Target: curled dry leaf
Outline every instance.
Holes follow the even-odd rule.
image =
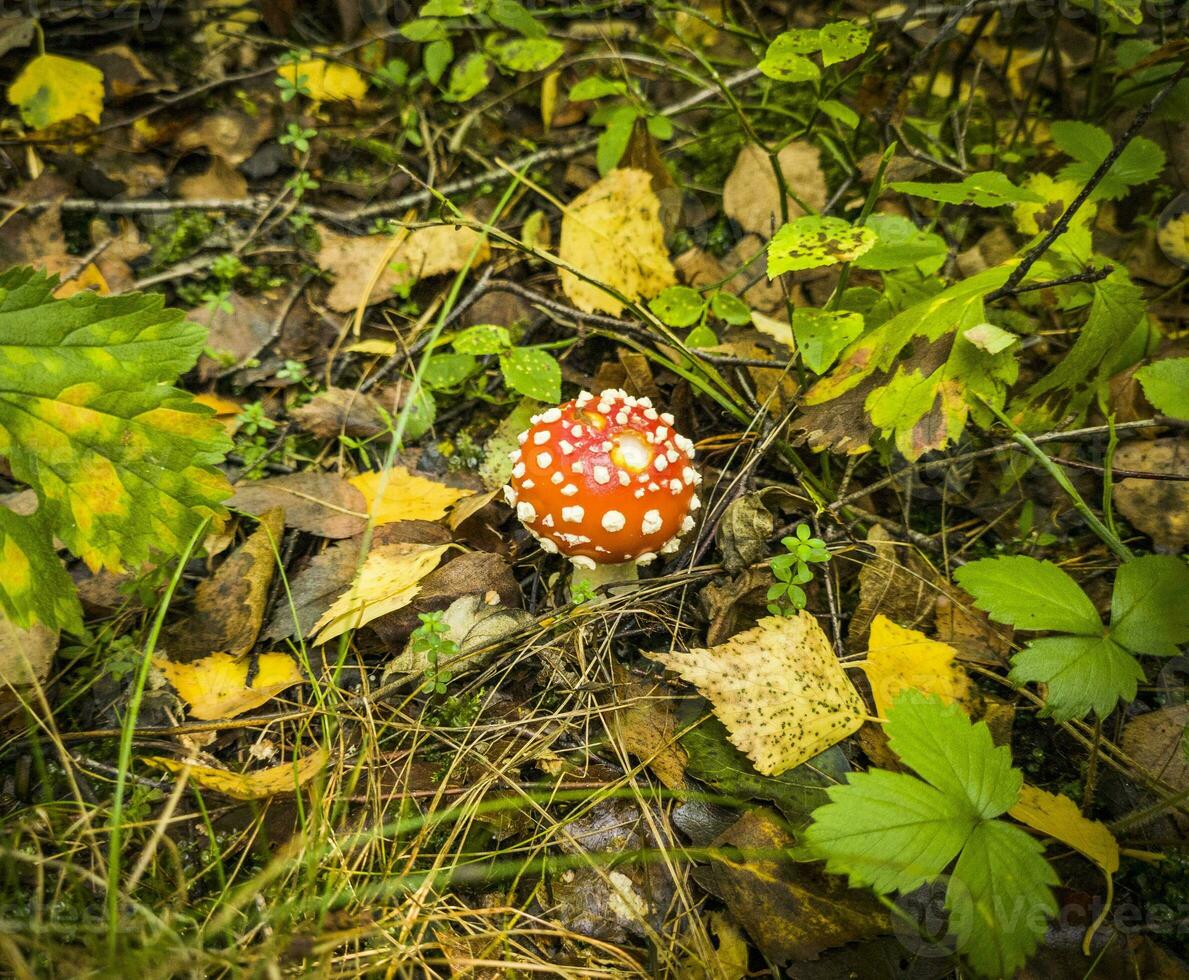
[[[437,225],[412,230],[398,229],[396,241],[391,235],[343,236],[325,227],[319,228],[322,247],[318,257],[318,265],[335,275],[335,283],[325,300],[329,308],[340,313],[354,311],[362,301],[370,305],[391,297],[393,288],[422,279],[463,269],[474,252],[474,265],[490,259],[490,248],[480,233],[468,228],[449,225]],[[366,299],[363,294],[378,271],[379,276]]]
[[[290,415],[302,429],[321,439],[332,439],[344,434],[357,438],[371,438],[386,431],[388,426],[379,404],[368,394],[350,389],[332,387],[314,397],[307,403],[291,411]]]
[[[297,473],[240,483],[235,486],[235,495],[226,503],[229,508],[253,514],[260,514],[273,508],[283,508],[285,525],[326,538],[343,539],[360,533],[365,527],[368,502],[363,493],[348,481],[334,474],[304,471]]]
[[[787,220],[791,220],[806,213],[791,195],[795,195],[817,212],[826,205],[828,192],[820,161],[820,151],[812,144],[796,141],[784,147],[777,156],[786,189],[792,193],[787,199],[787,218],[783,217],[780,203],[781,193],[776,174],[768,156],[758,144],[747,144],[741,150],[723,188],[723,211],[749,232],[768,237]]]
[[[237,658],[224,653],[214,653],[202,659],[188,663],[175,663],[163,657],[154,657],[154,665],[163,672],[180,697],[190,705],[189,717],[200,720],[214,720],[234,717],[264,704],[286,689],[302,682],[304,678],[294,658],[285,652],[263,653],[255,658]],[[253,676],[249,684],[249,672]]]
[[[281,794],[295,792],[311,780],[325,765],[328,759],[327,750],[320,749],[299,759],[266,769],[242,773],[160,757],[149,757],[145,759],[147,763],[176,774],[188,769],[190,780],[203,788],[239,800],[252,800],[265,799]]]
[[[760,493],[746,493],[734,501],[727,507],[716,533],[716,541],[722,554],[723,567],[730,574],[735,574],[762,559],[767,553],[767,543],[773,532],[774,520],[772,513],[765,507]]]
[[[677,280],[664,243],[664,230],[659,218],[660,203],[652,189],[650,176],[645,170],[622,168],[613,170],[569,203],[562,221],[559,256],[587,279],[563,269],[560,282],[567,297],[581,310],[619,315],[625,306],[621,298],[596,284],[603,284],[632,302],[653,297]]]
[[[882,717],[902,691],[909,688],[940,696],[944,702],[958,702],[969,711],[968,700],[971,693],[970,679],[955,661],[956,650],[946,644],[926,638],[922,632],[902,627],[880,614],[872,622],[865,670],[871,687],[877,713]]]
[[[868,533],[867,542],[875,551],[875,556],[864,563],[859,573],[859,601],[848,627],[847,646],[851,652],[865,648],[873,619],[880,613],[911,628],[927,619],[937,597],[936,575],[913,547],[896,542],[880,525],[873,525]]]
[[[386,484],[383,471],[365,472],[351,478],[349,483],[362,494],[365,502],[363,510],[371,514],[376,525],[380,525],[409,520],[437,520],[443,517],[456,502],[471,495],[474,491],[451,487],[420,475],[412,473],[404,466],[395,466],[388,472]]]
[[[775,776],[802,763],[859,729],[866,716],[861,700],[834,653],[822,628],[811,614],[803,610],[794,617],[765,617],[753,628],[714,648],[692,650],[687,653],[645,654],[696,686],[711,702],[714,711],[726,727],[731,742],[750,757],[759,773]]]
[[[1160,551],[1177,554],[1189,545],[1189,482],[1166,480],[1144,480],[1131,478],[1119,480],[1114,486],[1114,502],[1120,513],[1137,529],[1150,536]],[[1160,473],[1185,474],[1189,469],[1189,441],[1178,437],[1151,441],[1135,441],[1119,448],[1114,457],[1114,465],[1119,468]]]

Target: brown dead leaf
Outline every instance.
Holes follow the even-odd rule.
[[[914,628],[926,621],[931,612],[938,593],[936,574],[913,547],[896,542],[880,525],[873,525],[868,533],[867,542],[875,551],[875,555],[864,563],[859,573],[859,601],[848,627],[846,648],[853,652],[865,649],[872,622],[878,613],[905,627]]]
[[[274,135],[275,127],[271,114],[262,111],[252,116],[235,109],[203,115],[196,123],[184,129],[176,139],[174,147],[179,155],[198,149],[204,149],[234,167],[246,161],[264,141]]]
[[[702,591],[700,597],[710,623],[707,634],[707,643],[711,646],[721,643],[741,630],[754,626],[759,619],[767,614],[767,589],[776,582],[768,568],[746,569],[738,576],[710,583]]]
[[[23,719],[22,701],[31,705],[36,714],[40,703],[32,695],[33,688],[44,683],[49,673],[53,658],[58,648],[59,632],[37,624],[25,629],[16,626],[0,612],[0,728],[12,724],[20,724]]]
[[[206,170],[197,174],[179,177],[174,183],[175,193],[184,200],[192,201],[211,200],[242,200],[248,196],[248,185],[245,177],[220,157],[212,156]]]
[[[616,664],[614,670],[616,706],[610,717],[611,732],[625,752],[635,756],[647,765],[664,786],[675,791],[685,786],[685,772],[688,756],[678,740],[680,728],[675,708],[674,692],[660,681],[643,681]]]
[[[720,898],[767,959],[776,964],[816,960],[821,952],[888,932],[890,925],[888,914],[870,892],[848,888],[843,878],[824,874],[819,865],[796,862],[785,856],[797,843],[768,810],[756,809],[746,813],[714,842],[714,846],[738,848],[744,852],[744,859],[715,861],[694,871],[694,877],[702,886]]]
[[[766,557],[768,550],[768,539],[772,536],[774,527],[774,516],[764,505],[761,493],[751,492],[740,496],[727,507],[715,535],[716,542],[721,552],[723,566],[729,574],[735,574]]]
[[[581,310],[619,315],[625,306],[621,299],[604,289],[604,284],[630,301],[651,298],[677,280],[664,243],[664,230],[659,217],[660,203],[652,189],[650,174],[642,169],[616,168],[573,200],[567,207],[562,220],[559,257],[588,278],[583,278],[564,269],[560,274],[564,294]]]
[[[190,311],[190,319],[208,329],[205,346],[218,356],[217,360],[204,354],[198,364],[199,378],[204,382],[211,381],[227,370],[227,362],[237,365],[256,357],[273,336],[281,299],[274,291],[251,296],[233,292],[226,297],[227,310],[221,303],[214,310],[203,307]]]
[[[273,508],[283,508],[286,526],[327,538],[336,539],[347,538],[360,533],[366,525],[367,502],[362,493],[348,481],[335,474],[304,471],[297,473],[235,484],[235,495],[226,502],[226,506],[252,514],[259,515]]]
[[[723,188],[723,211],[747,231],[769,238],[783,223],[780,202],[780,188],[770,160],[762,148],[755,144],[747,144],[740,152]],[[791,142],[778,153],[778,161],[788,192],[787,207],[788,221],[807,213],[793,199],[793,193],[817,212],[825,206],[828,192],[820,163],[820,150],[807,142]]]
[[[474,265],[480,264],[490,259],[490,249],[480,233],[469,228],[438,225],[410,230],[401,229],[395,234],[401,238],[393,253],[393,235],[343,236],[326,227],[319,227],[322,245],[318,257],[318,265],[335,276],[335,282],[326,299],[329,308],[338,313],[353,312],[364,299],[363,293],[378,271],[379,275],[366,301],[369,306],[391,297],[393,289],[405,283],[457,271],[464,266],[475,250]]]
[[[1139,479],[1120,479],[1114,486],[1114,502],[1120,513],[1137,529],[1150,536],[1159,551],[1177,554],[1189,545],[1189,482]],[[1117,468],[1151,472],[1186,474],[1189,470],[1189,439],[1168,438],[1150,441],[1138,440],[1119,447],[1113,459]]]
[[[1125,753],[1154,775],[1179,791],[1189,789],[1189,764],[1182,749],[1184,731],[1189,723],[1189,704],[1177,704],[1140,715],[1127,722],[1122,735],[1122,746]]]
[[[88,56],[86,60],[102,72],[106,104],[119,104],[137,96],[150,94],[166,87],[143,63],[137,55],[124,43],[105,47]]]
[[[369,395],[355,390],[331,387],[315,396],[307,403],[291,411],[290,415],[302,429],[321,439],[332,439],[344,434],[357,438],[370,438],[386,431],[387,426],[378,402]]]

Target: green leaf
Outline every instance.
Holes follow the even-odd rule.
[[[998,820],[981,823],[971,834],[950,877],[946,895],[946,907],[950,914],[949,930],[956,936],[958,952],[964,955],[976,972],[988,977],[1011,977],[1023,965],[1047,930],[1047,919],[1057,914],[1057,905],[1051,888],[1059,883],[1055,872],[1043,856],[1043,845],[1020,828]]]
[[[432,394],[427,387],[422,386],[418,390],[410,409],[403,435],[403,439],[407,442],[415,441],[430,431],[436,419],[436,403]]]
[[[1163,359],[1136,369],[1135,376],[1142,385],[1144,393],[1149,402],[1161,413],[1182,420],[1189,420],[1189,357]]]
[[[437,85],[454,55],[452,43],[449,39],[443,38],[431,42],[424,50],[422,57],[422,64],[431,83]]]
[[[24,628],[39,623],[50,628],[63,628],[78,635],[83,631],[82,616],[73,581],[52,548],[52,533],[38,512],[26,517],[20,516],[0,504],[0,611],[17,626]]]
[[[498,25],[517,32],[528,38],[537,38],[546,36],[547,30],[540,22],[535,19],[530,11],[514,0],[494,0],[484,12]]]
[[[490,62],[486,56],[474,51],[453,66],[444,97],[449,102],[465,102],[475,97],[487,87],[489,79],[488,72]]]
[[[608,116],[605,128],[598,138],[596,152],[596,162],[599,173],[604,176],[620,162],[625,152],[632,133],[635,121],[639,114],[635,107],[628,105],[614,107]]]
[[[474,356],[462,353],[435,353],[426,364],[422,378],[424,385],[434,389],[447,389],[454,388],[461,384],[477,370],[478,364]]]
[[[1044,203],[1044,198],[1035,192],[1016,186],[1002,173],[995,170],[973,173],[960,182],[938,183],[904,181],[892,182],[889,186],[896,191],[942,203],[992,208],[1008,204],[1025,203]]]
[[[499,325],[481,324],[460,331],[453,339],[452,346],[456,352],[477,355],[488,355],[501,353],[513,346],[508,328]]]
[[[818,30],[796,29],[780,34],[772,41],[758,67],[764,75],[777,81],[792,82],[814,81],[821,77],[820,68],[805,55],[820,50],[821,45]]]
[[[871,249],[857,259],[854,264],[859,268],[880,271],[885,271],[915,266],[923,275],[930,275],[938,271],[944,263],[948,254],[948,246],[940,235],[919,229],[907,218],[899,215],[872,214],[866,223],[879,237]]]
[[[1111,152],[1113,144],[1106,132],[1097,126],[1077,121],[1059,121],[1052,124],[1050,130],[1054,142],[1075,161],[1064,166],[1058,174],[1059,178],[1086,185],[1094,173]],[[1165,167],[1165,154],[1158,144],[1144,137],[1136,137],[1127,146],[1095,189],[1091,198],[1117,199],[1126,195],[1131,188],[1155,179]]]
[[[1153,554],[1128,561],[1119,568],[1114,582],[1109,636],[1133,652],[1163,656],[1177,656],[1178,645],[1189,642],[1189,568],[1181,558]]]
[[[980,323],[963,331],[962,335],[966,340],[985,352],[992,354],[997,354],[1016,344],[1019,338],[1014,334],[990,323]]]
[[[673,327],[687,327],[695,323],[702,315],[708,303],[698,291],[686,286],[671,286],[666,288],[648,303],[649,309],[664,323]]]
[[[401,25],[400,32],[405,38],[416,43],[438,42],[446,40],[448,35],[445,25],[439,20],[432,18],[417,18]]]
[[[857,56],[865,51],[869,45],[871,36],[869,31],[860,24],[849,21],[837,21],[824,26],[819,32],[823,66],[828,66]]]
[[[547,38],[525,38],[506,41],[491,45],[490,52],[502,68],[518,72],[533,72],[542,70],[550,65],[564,53],[564,44],[560,41]]]
[[[711,312],[718,318],[732,325],[745,325],[751,322],[751,309],[747,304],[736,296],[719,290],[711,296],[710,306]]]
[[[1091,601],[1073,579],[1055,564],[1025,555],[975,560],[954,572],[955,581],[975,598],[976,605],[996,621],[1010,624],[1021,629],[1055,631],[1098,637],[1104,632],[1100,618]]]
[[[818,101],[817,108],[825,115],[850,129],[854,129],[859,125],[860,117],[855,110],[839,101],[831,99]]]
[[[596,75],[582,79],[570,88],[568,95],[568,99],[573,102],[591,100],[610,95],[624,95],[628,89],[624,81],[617,79],[610,79]]]
[[[1130,653],[1109,637],[1063,635],[1036,639],[1014,656],[1010,679],[1017,683],[1039,682],[1048,685],[1047,706],[1052,717],[1058,721],[1084,717],[1091,709],[1103,718],[1112,711],[1119,700],[1134,700],[1138,684],[1144,677],[1142,668]]]
[[[418,17],[461,17],[470,15],[476,11],[476,4],[470,0],[428,0],[418,11]]]
[[[876,233],[867,227],[857,227],[840,218],[806,215],[784,225],[775,233],[768,246],[768,275],[770,279],[786,272],[817,268],[852,261],[872,248],[876,241]]]
[[[161,297],[134,293],[111,298],[84,292],[62,301],[51,298],[56,281],[24,267],[0,275],[0,456],[6,457],[15,478],[29,485],[38,494],[38,522],[93,568],[119,569],[125,564],[140,566],[156,550],[176,555],[204,519],[224,513],[219,502],[231,494],[225,478],[215,467],[230,444],[212,414],[170,384],[193,365],[204,344],[206,329],[185,319],[180,311],[164,309]],[[41,568],[46,563],[10,530],[5,533]]]
[[[550,404],[555,404],[561,401],[561,371],[558,362],[545,351],[534,348],[515,348],[500,356],[500,365],[506,384],[522,394]]]
[[[821,374],[833,364],[842,350],[862,333],[864,322],[862,314],[846,311],[831,311],[808,308],[798,308],[794,310],[792,329],[797,347],[806,366],[815,373]]]

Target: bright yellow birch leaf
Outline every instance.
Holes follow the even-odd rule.
[[[383,471],[364,472],[347,481],[364,495],[367,513],[374,515],[374,524],[379,525],[417,519],[435,521],[443,517],[457,501],[472,495],[473,491],[450,487],[428,478],[411,473],[405,467],[395,466],[391,469],[382,498],[378,498]]]
[[[293,793],[310,781],[324,766],[328,758],[327,750],[320,749],[304,757],[267,769],[241,773],[159,757],[145,758],[147,763],[177,774],[188,767],[191,780],[204,788],[238,800],[253,800],[264,799],[284,793]]]
[[[7,95],[9,103],[19,108],[22,119],[31,128],[41,131],[60,123],[82,116],[98,124],[103,108],[103,73],[93,66],[84,62],[55,55],[43,54],[30,61],[9,87]]]
[[[311,629],[315,644],[323,644],[347,631],[364,625],[374,619],[408,605],[420,591],[419,582],[435,568],[442,556],[452,545],[427,545],[399,543],[375,548],[369,553],[351,586],[341,594]]]
[[[281,65],[277,74],[299,88],[303,88],[310,98],[316,101],[346,101],[358,105],[366,95],[367,83],[359,71],[350,66],[319,59],[313,59],[295,64]]]
[[[945,702],[958,702],[964,706],[970,692],[970,681],[963,669],[954,662],[956,651],[947,644],[926,638],[920,631],[902,627],[880,614],[872,620],[867,660],[864,666],[872,691],[877,713],[883,718],[898,695],[905,689],[915,689],[940,696]]]
[[[181,697],[190,706],[189,717],[199,720],[215,720],[234,717],[264,704],[286,689],[303,682],[304,678],[294,658],[285,652],[263,653],[256,659],[254,677],[248,685],[248,675],[252,662],[251,658],[238,658],[225,653],[217,653],[190,663],[175,663],[163,657],[154,657],[154,665],[162,671]]]
[[[792,769],[858,730],[867,716],[863,704],[816,619],[804,610],[794,617],[765,617],[754,627],[717,646],[682,653],[646,654],[700,689],[725,727],[732,743],[751,758],[758,773],[775,776]]]
[[[563,269],[560,276],[563,290],[576,307],[587,312],[599,311],[619,315],[625,306],[617,296],[596,284],[604,284],[632,301],[651,298],[677,281],[664,242],[664,230],[659,217],[660,204],[651,186],[651,177],[647,171],[632,167],[613,170],[577,197],[566,209],[562,220],[559,253],[561,259],[581,272],[593,282]]]

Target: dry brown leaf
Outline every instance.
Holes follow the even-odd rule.
[[[213,155],[206,170],[200,173],[177,178],[174,189],[180,198],[190,201],[213,200],[242,200],[248,196],[248,186],[246,178],[237,170],[219,157]]]
[[[389,472],[385,484],[383,471],[365,472],[352,477],[349,482],[365,498],[363,510],[371,514],[376,525],[412,520],[437,520],[443,517],[456,502],[473,494],[471,490],[454,488],[411,472],[403,466],[393,466]]]
[[[1159,550],[1175,554],[1189,546],[1189,481],[1120,479],[1114,486],[1114,502],[1120,513],[1137,529],[1150,536]],[[1184,474],[1189,471],[1189,441],[1180,437],[1149,441],[1136,441],[1118,448],[1113,463],[1117,468],[1151,472]]]
[[[1189,704],[1175,704],[1130,719],[1124,728],[1121,741],[1126,754],[1155,776],[1179,791],[1189,789],[1189,765],[1182,748],[1182,739],[1189,722]]]
[[[378,268],[393,248],[393,235],[343,236],[323,226],[319,229],[322,245],[318,258],[318,265],[335,276],[335,282],[326,299],[329,308],[340,313],[354,311],[364,299],[363,293],[378,271],[379,275],[366,301],[369,306],[390,297],[394,288],[409,282],[457,271],[464,267],[474,251],[474,265],[480,264],[490,259],[490,249],[485,239],[473,229],[448,225],[437,225],[407,231],[403,228],[395,233],[401,240],[382,270]]]
[[[360,533],[365,528],[368,502],[363,494],[348,481],[334,474],[305,471],[297,473],[235,484],[235,495],[226,502],[227,507],[253,514],[260,514],[273,508],[283,508],[285,525],[326,538],[343,539]]]
[[[817,620],[803,609],[794,617],[764,617],[757,626],[716,647],[679,653],[645,655],[673,670],[707,697],[733,744],[751,758],[758,773],[776,776],[806,761],[860,728],[867,712]]]
[[[672,691],[663,683],[641,681],[616,664],[615,669],[616,706],[610,720],[614,735],[624,750],[644,762],[665,787],[675,791],[685,786],[685,770],[689,757],[677,738],[680,730]]]
[[[251,157],[262,143],[273,135],[275,127],[271,114],[264,111],[251,116],[237,109],[205,114],[194,124],[182,130],[175,143],[176,150],[180,155],[196,149],[206,149],[232,166],[237,166]]]
[[[211,381],[227,370],[226,361],[236,366],[256,357],[273,336],[279,310],[283,301],[277,292],[266,292],[251,296],[232,291],[226,298],[226,305],[220,304],[213,309],[204,307],[190,311],[190,319],[206,328],[208,332],[205,345],[217,358],[204,355],[199,359],[198,370],[201,381]]]
[[[914,548],[898,543],[880,525],[873,525],[868,533],[867,542],[875,551],[875,556],[864,563],[859,573],[859,602],[848,626],[847,646],[850,651],[858,651],[866,646],[871,623],[880,612],[897,623],[913,628],[925,621],[933,608],[938,589],[935,585],[936,575]]]
[[[238,800],[257,800],[295,791],[310,781],[326,764],[329,755],[325,749],[320,749],[304,757],[271,768],[242,773],[160,757],[148,757],[143,761],[176,774],[188,769],[190,779],[201,787]]]
[[[723,188],[723,211],[746,230],[768,238],[784,223],[780,205],[780,188],[769,157],[759,145],[747,144],[740,152]],[[787,188],[817,212],[825,206],[828,192],[820,163],[820,151],[810,143],[792,141],[778,153],[778,162]],[[806,213],[790,195],[787,200],[788,221]]]
[[[926,638],[922,632],[902,627],[880,614],[872,622],[867,657],[864,669],[871,687],[877,713],[883,718],[898,695],[906,689],[913,689],[940,696],[945,702],[956,702],[969,712],[970,706],[966,703],[971,695],[970,679],[955,661],[956,650],[946,644]]]
[[[370,395],[351,389],[331,387],[315,396],[308,402],[289,413],[301,428],[321,439],[333,439],[342,434],[358,438],[370,438],[386,431],[388,427],[379,405]]]
[[[563,216],[559,252],[560,258],[592,281],[588,281],[567,270],[561,271],[561,284],[566,295],[580,310],[618,315],[624,308],[623,301],[597,284],[604,284],[631,301],[650,298],[677,281],[664,242],[664,232],[659,217],[660,204],[652,188],[650,175],[644,170],[621,168],[613,170],[570,203]]]
[[[264,704],[286,689],[303,682],[304,678],[294,658],[285,652],[263,653],[255,658],[237,658],[224,653],[216,653],[191,663],[175,663],[164,657],[154,657],[154,666],[161,670],[183,700],[190,705],[189,716],[199,720],[214,720],[234,717]],[[251,669],[252,681],[247,681]]]
[[[38,624],[25,629],[16,626],[0,612],[0,723],[22,710],[20,706],[22,701],[29,702],[32,687],[43,683],[48,675],[54,655],[58,647],[59,632]]]

